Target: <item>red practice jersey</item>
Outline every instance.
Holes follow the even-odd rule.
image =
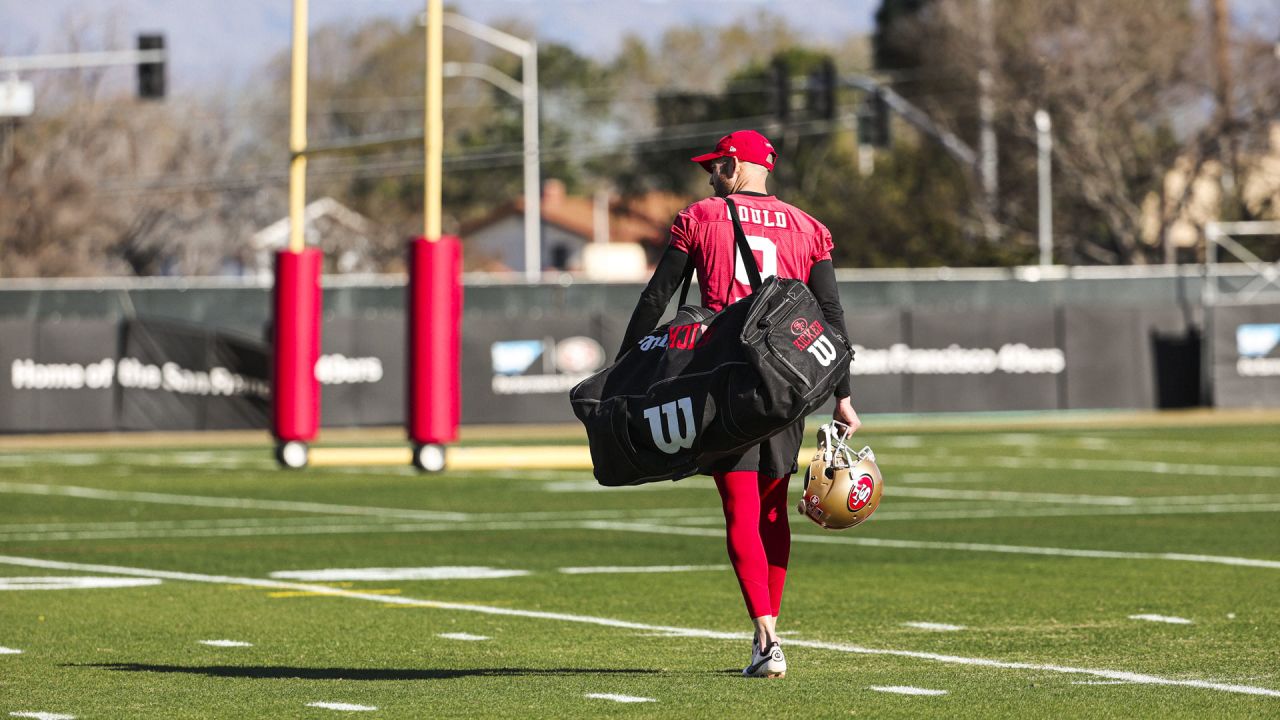
[[[829,230],[805,212],[772,196],[736,194],[731,196],[739,211],[739,218],[763,279],[774,275],[808,282],[811,265],[830,258],[833,244]],[[711,197],[693,204],[678,214],[670,230],[672,246],[686,253],[694,264],[701,290],[703,306],[715,312],[751,293],[749,277],[735,246],[734,232],[727,204],[720,197]]]

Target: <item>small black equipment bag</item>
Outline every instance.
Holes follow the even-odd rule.
[[[672,321],[652,332],[611,366],[577,384],[569,393],[574,412],[586,428],[596,479],[604,486],[634,485],[686,477],[727,456],[739,454],[813,412],[830,397],[842,373],[848,373],[852,355],[850,344],[837,328],[829,327],[819,304],[803,281],[773,276],[763,281],[732,201],[726,198],[734,227],[735,242],[749,276],[753,293],[715,313],[697,305],[686,305],[693,265],[690,259],[678,309]]]

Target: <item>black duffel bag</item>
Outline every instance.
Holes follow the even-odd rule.
[[[751,281],[752,294],[714,313],[698,305],[685,305],[694,263],[688,263],[678,311],[672,321],[652,332],[611,366],[579,383],[569,392],[574,413],[586,427],[596,479],[603,486],[620,486],[678,479],[698,473],[720,459],[743,452],[815,411],[830,397],[842,373],[848,373],[853,350],[839,329],[829,326],[816,299],[801,280],[771,277],[763,282],[732,201],[726,197],[734,227],[735,241]]]

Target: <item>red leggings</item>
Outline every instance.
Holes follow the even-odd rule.
[[[749,615],[753,618],[779,613],[790,549],[790,536],[787,512],[787,489],[789,474],[777,479],[753,472],[739,471],[715,474],[714,478],[721,497],[726,522],[728,554],[739,582]]]

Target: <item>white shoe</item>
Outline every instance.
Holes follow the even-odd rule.
[[[758,643],[753,643],[751,663],[743,671],[743,676],[751,678],[780,678],[785,676],[786,670],[786,663],[784,655],[779,643],[772,641],[764,651],[760,651]]]

